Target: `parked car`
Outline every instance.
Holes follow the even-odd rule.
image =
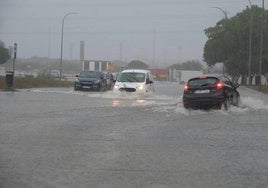
[[[74,83],[74,90],[84,90],[101,91],[105,91],[107,85],[106,80],[104,77],[104,73],[100,71],[83,71],[78,75],[76,75],[76,79]]]
[[[205,76],[195,77],[188,80],[184,87],[183,98],[183,106],[186,108],[199,108],[216,107],[220,109],[223,107],[227,110],[230,104],[238,106],[240,99],[240,95],[237,89],[240,85],[232,82],[227,76],[223,75],[203,75]]]
[[[153,77],[150,71],[146,70],[132,69],[130,70],[125,70],[120,73],[117,77],[113,90],[113,91],[118,92],[129,92],[142,94],[143,93],[153,93],[154,91]]]

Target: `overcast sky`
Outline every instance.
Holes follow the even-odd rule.
[[[13,46],[14,42],[18,43],[18,57],[25,58],[35,56],[56,58],[60,58],[61,34],[61,26],[64,15],[70,12],[76,12],[77,14],[67,16],[65,20],[64,29],[64,35],[63,58],[68,59],[79,59],[79,45],[81,40],[85,40],[85,58],[90,59],[113,60],[120,59],[120,45],[121,43],[122,60],[127,60],[140,59],[148,61],[153,61],[153,49],[155,49],[155,61],[162,64],[170,62],[175,62],[194,59],[202,60],[203,50],[204,45],[207,39],[204,33],[204,29],[214,25],[225,16],[221,10],[212,7],[218,7],[227,12],[228,17],[232,17],[237,13],[249,6],[249,0],[0,0],[0,39],[8,46]],[[261,6],[262,0],[251,0],[252,3]]]

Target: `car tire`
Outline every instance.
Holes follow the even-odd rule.
[[[234,94],[233,98],[232,99],[232,104],[235,106],[239,106],[240,102],[240,96],[238,94]]]
[[[223,105],[223,103],[218,103],[220,104],[217,104],[215,108],[221,110]]]

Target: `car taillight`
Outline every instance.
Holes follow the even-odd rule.
[[[189,90],[189,86],[186,84],[184,87],[184,92],[188,92]]]
[[[223,88],[224,84],[222,81],[218,81],[216,85],[216,89],[219,90]]]

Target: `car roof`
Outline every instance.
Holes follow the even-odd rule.
[[[132,73],[130,72],[139,73],[149,73],[150,71],[149,70],[139,69],[128,69],[121,72],[122,73]]]
[[[205,74],[207,75],[202,75],[190,78],[189,80],[195,79],[206,78],[212,78],[223,79],[221,78],[225,76],[221,74]]]
[[[84,70],[81,72],[103,72],[101,71],[89,70]]]

